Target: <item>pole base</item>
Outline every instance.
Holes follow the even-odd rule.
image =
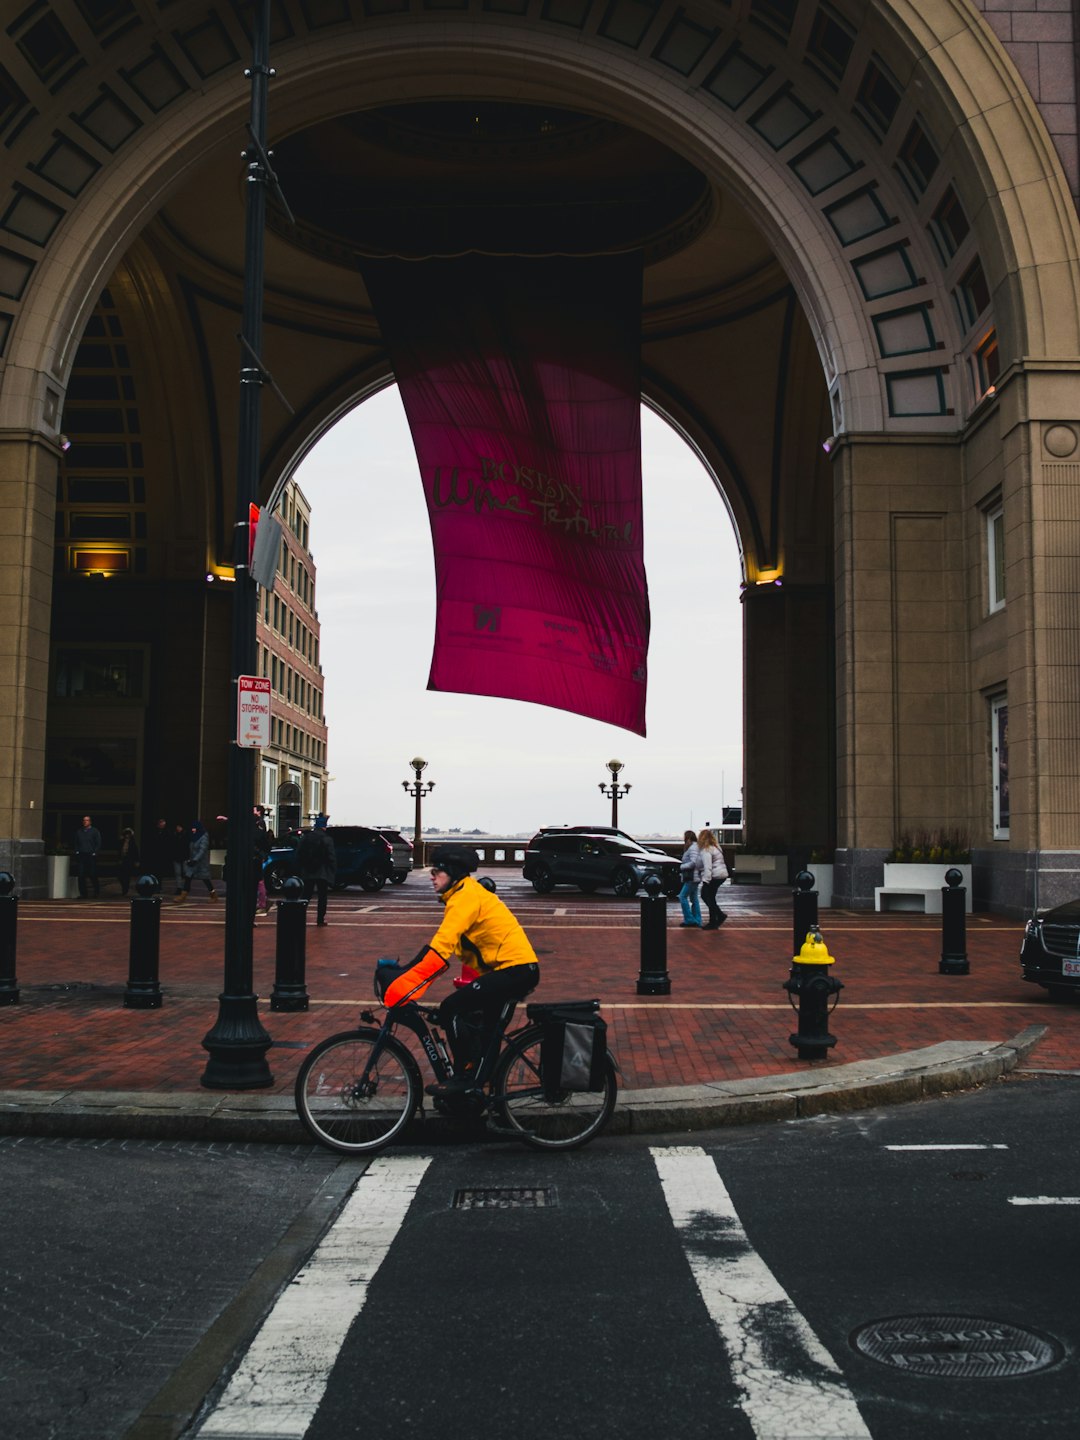
[[[156,984],[143,988],[129,985],[125,990],[122,1003],[124,1008],[143,1009],[152,1009],[161,1008],[163,1001],[163,996],[160,986]]]
[[[637,982],[636,993],[640,995],[666,995],[671,993],[671,983],[670,976],[666,972],[641,972]]]
[[[945,975],[966,975],[970,973],[970,965],[966,955],[946,955],[942,954],[939,964],[939,973]]]
[[[228,1090],[264,1088],[273,1084],[273,1077],[266,1059],[266,1053],[273,1041],[258,1020],[256,995],[233,996],[222,994],[219,998],[219,1012],[217,1021],[201,1042],[210,1057],[199,1082],[206,1088]]]
[[[309,997],[305,989],[301,988],[296,991],[291,991],[283,987],[275,987],[270,998],[270,1010],[277,1012],[292,1012],[307,1011],[309,1007]]]
[[[0,988],[0,1006],[7,1006],[20,1003],[20,992],[18,988]]]

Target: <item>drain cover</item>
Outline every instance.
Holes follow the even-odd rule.
[[[851,1342],[855,1349],[872,1359],[896,1369],[922,1375],[978,1379],[1005,1378],[1033,1373],[1056,1363],[1064,1352],[1057,1342],[1028,1329],[995,1320],[957,1315],[932,1314],[903,1316],[869,1322],[852,1333]]]
[[[472,1209],[482,1209],[543,1208],[557,1205],[557,1191],[552,1187],[529,1187],[521,1188],[459,1189],[454,1193],[453,1208]]]

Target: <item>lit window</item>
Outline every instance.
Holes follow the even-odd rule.
[[[1002,608],[1006,604],[1003,506],[999,504],[986,513],[987,543],[988,609],[992,613]]]
[[[1006,695],[999,695],[990,699],[993,833],[994,839],[1008,839],[1010,835],[1010,818],[1008,768],[1008,703]]]

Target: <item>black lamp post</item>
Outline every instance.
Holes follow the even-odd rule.
[[[216,1022],[201,1042],[209,1057],[200,1083],[210,1089],[243,1089],[265,1087],[274,1082],[266,1057],[272,1039],[259,1020],[253,986],[253,934],[255,890],[253,866],[255,750],[238,745],[238,676],[256,674],[256,585],[249,571],[249,509],[258,499],[262,383],[266,377],[260,361],[263,317],[264,235],[267,184],[272,181],[266,152],[270,0],[260,0],[253,10],[253,61],[247,74],[251,82],[249,142],[244,154],[246,168],[245,259],[242,319],[238,455],[234,536],[235,583],[232,630],[232,730],[227,772],[228,818],[226,875],[224,983]]]
[[[409,763],[414,772],[415,780],[402,782],[404,790],[415,798],[414,837],[414,848],[415,862],[419,864],[423,863],[421,819],[422,798],[434,788],[435,781],[422,781],[421,776],[428,763],[424,758],[416,756]]]
[[[620,760],[612,759],[607,762],[607,768],[610,772],[612,777],[610,785],[600,782],[599,788],[604,795],[610,797],[612,804],[612,828],[618,828],[618,805],[619,799],[626,795],[632,787],[629,783],[620,785],[617,778],[625,766]]]

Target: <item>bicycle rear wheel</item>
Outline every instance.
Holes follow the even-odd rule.
[[[492,1084],[492,1092],[497,1114],[502,1122],[517,1133],[525,1143],[536,1148],[562,1150],[582,1146],[597,1136],[609,1121],[616,1102],[617,1078],[613,1061],[607,1056],[603,1088],[594,1092],[545,1089],[541,1081],[540,1064],[542,1028],[536,1027],[511,1040],[501,1055]]]
[[[369,1153],[386,1146],[401,1134],[419,1104],[420,1080],[413,1058],[399,1041],[371,1028],[334,1035],[319,1043],[302,1063],[295,1085],[295,1104],[302,1123],[316,1141],[338,1152],[349,1154]]]

